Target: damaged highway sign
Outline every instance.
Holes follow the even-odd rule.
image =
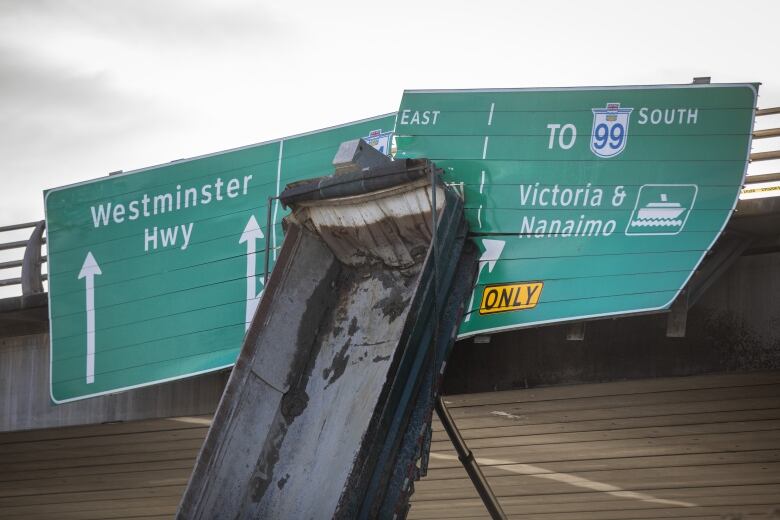
[[[664,310],[670,306],[724,228],[736,204],[745,175],[750,147],[757,85],[751,84],[699,84],[670,86],[450,91],[406,91],[396,120],[397,157],[428,157],[445,170],[445,180],[463,185],[469,224],[476,244],[482,249],[478,279],[459,337],[556,322]]]
[[[49,190],[45,197],[49,271],[49,297],[51,356],[51,398],[58,403],[178,379],[231,366],[235,360],[246,329],[264,289],[263,258],[268,247],[272,264],[282,241],[282,209],[275,200],[271,208],[272,226],[267,226],[267,203],[289,182],[331,173],[333,156],[343,141],[369,136],[386,149],[390,143],[387,132],[393,126],[394,114],[337,127]]]

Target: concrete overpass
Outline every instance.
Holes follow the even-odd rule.
[[[780,306],[780,198],[742,200],[728,228],[684,293],[668,313],[586,322],[475,337],[457,344],[445,378],[445,391],[452,413],[506,512],[512,517],[549,519],[664,518],[700,518],[767,519],[780,517]],[[0,518],[166,518],[173,515],[229,373],[225,372],[54,406],[48,395],[49,352],[45,274],[44,228],[38,223],[1,228],[8,232],[33,231],[29,239],[6,242],[25,251],[24,257],[0,265],[23,270],[5,285],[18,285],[23,292],[0,302]],[[427,477],[418,483],[410,516],[414,518],[485,518],[487,514],[437,424]],[[777,181],[780,174],[767,174],[751,181]]]

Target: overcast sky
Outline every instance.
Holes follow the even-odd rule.
[[[473,88],[684,83],[696,76],[712,76],[714,82],[762,81],[758,106],[780,106],[780,69],[777,65],[779,1],[690,1],[596,2],[547,0],[534,2],[449,1],[279,2],[168,0],[0,0],[0,225],[43,218],[42,190],[104,175],[113,170],[128,170],[275,138],[394,111],[405,88]],[[761,142],[756,149],[779,148],[776,143]],[[762,126],[780,126],[780,121],[766,119]]]

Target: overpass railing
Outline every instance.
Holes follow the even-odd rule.
[[[45,226],[45,220],[9,225],[0,227],[0,251],[12,251],[10,260],[0,262],[0,288],[7,287],[19,287],[12,296],[28,296],[44,293],[44,286],[43,282],[47,280],[47,274],[42,273],[42,266],[47,260],[47,256],[42,253],[42,246],[47,242],[44,236]],[[26,229],[33,229],[26,240],[14,240],[6,241],[8,236],[17,233],[11,233]],[[21,267],[21,271],[18,276],[14,276],[14,271],[18,272]]]
[[[771,195],[780,195],[780,186],[765,188],[761,188],[749,185],[768,182],[776,182],[780,181],[780,162],[772,162],[771,165],[776,167],[774,171],[767,173],[750,174],[746,179],[746,188],[742,193],[754,193],[758,191],[772,191]],[[776,149],[774,150],[755,152],[750,154],[750,162],[776,161],[780,160],[780,150]],[[753,131],[753,140],[759,140],[780,137],[780,128],[767,128]],[[765,116],[780,115],[780,107],[756,109],[756,118]]]

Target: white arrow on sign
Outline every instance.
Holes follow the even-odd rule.
[[[469,311],[464,320],[466,322],[470,321],[471,313],[472,308],[476,291],[476,285],[479,281],[482,270],[487,265],[489,272],[492,272],[496,263],[504,249],[506,242],[501,240],[484,239],[482,240],[485,250],[479,260],[479,265],[478,272],[475,283],[475,288],[472,294],[468,309]]]
[[[251,322],[263,291],[256,293],[256,250],[256,241],[265,237],[253,214],[249,219],[241,236],[239,242],[247,244],[246,299],[245,331],[249,328]],[[265,281],[263,276],[260,276],[260,283],[264,285]]]
[[[102,273],[92,253],[88,252],[78,276],[78,279],[86,278],[86,316],[87,346],[86,369],[86,383],[90,384],[94,383],[95,350],[95,317],[94,294],[94,276],[103,274]]]

